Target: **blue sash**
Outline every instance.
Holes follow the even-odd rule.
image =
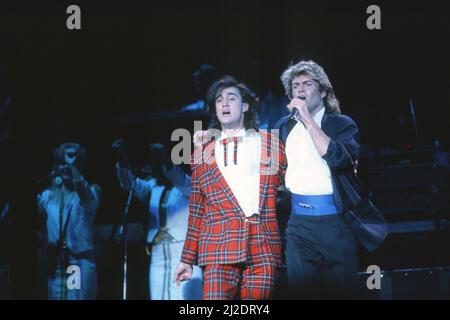
[[[333,194],[327,195],[304,195],[296,194],[292,193],[292,197],[291,201],[293,214],[315,216],[320,216],[324,215],[337,214],[338,210],[335,204]]]

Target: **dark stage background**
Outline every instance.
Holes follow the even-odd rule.
[[[70,1],[0,2],[0,36],[1,98],[12,97],[9,111],[1,116],[1,178],[2,201],[10,200],[13,206],[11,227],[2,232],[2,260],[11,263],[11,298],[36,298],[35,284],[37,280],[35,196],[44,187],[37,182],[50,171],[53,148],[63,141],[78,141],[86,148],[88,155],[88,178],[102,187],[102,201],[95,224],[108,230],[98,234],[100,250],[100,298],[120,298],[120,262],[115,255],[118,248],[108,245],[110,230],[105,227],[119,221],[126,195],[120,189],[115,176],[111,142],[121,136],[129,143],[133,162],[144,163],[148,155],[144,151],[148,142],[170,142],[171,130],[181,127],[193,132],[193,120],[199,118],[161,116],[161,112],[173,111],[196,100],[191,74],[200,64],[215,64],[221,74],[230,74],[248,83],[258,91],[263,84],[275,92],[282,92],[280,75],[290,62],[306,58],[314,60],[324,67],[334,87],[343,112],[353,117],[360,127],[363,149],[371,154],[388,150],[401,152],[428,150],[439,145],[442,151],[449,150],[449,34],[450,28],[448,4],[444,1],[257,1],[155,1],[146,2],[130,1]],[[438,241],[432,235],[419,244],[409,258],[392,258],[410,248],[410,241],[395,243],[374,255],[363,254],[364,268],[371,262],[383,261],[386,269],[449,266],[448,234]],[[138,282],[146,278],[140,240],[136,239],[131,249],[133,274],[132,298],[145,298],[145,287]],[[81,7],[82,30],[69,31],[66,27],[66,7],[75,3]],[[368,30],[366,7],[375,3],[381,7],[381,30]],[[131,221],[138,225],[142,220],[144,207],[135,202],[130,209]],[[415,131],[410,110],[410,99],[415,107],[418,137]]]

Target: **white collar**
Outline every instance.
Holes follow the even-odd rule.
[[[245,128],[244,128],[240,130],[237,134],[233,135],[233,137],[244,137],[246,136],[246,132]],[[230,136],[223,131],[222,130],[219,140],[220,141],[230,137],[232,136]]]
[[[313,118],[316,123],[320,126],[321,126],[321,124],[325,111],[325,107],[321,107],[323,108],[315,114]]]

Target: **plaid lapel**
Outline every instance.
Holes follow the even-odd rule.
[[[215,145],[216,141],[214,141],[207,145],[207,146],[204,150],[204,160],[207,166],[207,172],[208,174],[214,182],[213,185],[215,186],[219,186],[222,191],[226,196],[235,209],[242,211],[239,204],[238,204],[237,200],[228,184],[220,171],[219,167],[217,165],[215,158]]]

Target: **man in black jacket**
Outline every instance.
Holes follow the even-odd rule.
[[[286,186],[292,196],[292,210],[286,233],[286,257],[288,284],[296,298],[344,298],[354,296],[355,292],[358,268],[357,249],[357,237],[361,239],[355,230],[351,230],[346,222],[344,213],[349,212],[349,200],[345,189],[340,182],[341,177],[354,175],[355,165],[359,154],[358,127],[350,117],[340,114],[339,102],[336,98],[331,84],[323,68],[313,61],[301,61],[285,70],[281,78],[287,95],[291,101],[288,107],[291,114],[280,119],[275,127],[280,129],[281,138],[286,145],[286,153],[288,164],[286,175]],[[374,241],[378,246],[386,234],[376,234]]]

